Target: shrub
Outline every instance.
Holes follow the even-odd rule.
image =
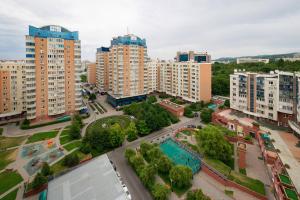
[[[210,198],[203,193],[201,189],[195,189],[197,190],[189,191],[188,191],[187,195],[186,200],[210,200]]]
[[[193,178],[192,170],[188,167],[180,165],[178,165],[171,168],[169,175],[171,181],[172,179],[172,184],[173,184],[179,188],[183,188],[189,186],[191,184],[192,176]]]
[[[189,107],[191,106],[186,106],[184,109],[184,116],[188,117],[189,118],[193,118],[194,116],[191,108]]]
[[[75,165],[79,164],[79,158],[77,154],[76,153],[72,153],[68,155],[64,158],[63,163],[64,166],[70,167],[77,166]]]
[[[53,171],[51,171],[50,167],[46,161],[45,163],[44,161],[43,166],[41,170],[41,174],[46,177],[52,175],[53,173]]]
[[[125,150],[125,157],[128,161],[132,156],[135,156],[136,155],[136,151],[134,149],[128,148]]]
[[[202,121],[205,123],[210,123],[212,119],[212,116],[213,110],[206,108],[207,109],[203,109],[200,116],[201,116]]]
[[[37,189],[38,188],[46,183],[47,183],[47,178],[40,173],[38,173],[35,177],[32,183],[32,187],[33,189]]]
[[[159,184],[155,184],[152,188],[151,192],[153,196],[154,200],[167,200],[168,198],[168,194],[169,196],[170,191],[165,185]]]

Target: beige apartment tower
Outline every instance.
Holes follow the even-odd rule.
[[[0,62],[0,121],[3,120],[3,121],[8,120],[12,118],[24,116],[26,109],[26,103],[25,99],[26,95],[26,81],[25,60],[4,60]]]
[[[37,28],[29,25],[29,35],[26,35],[26,96],[27,118],[31,120],[45,120],[55,118],[66,114],[70,114],[80,110],[82,107],[80,74],[81,74],[81,46],[80,41],[78,38],[78,32],[72,32],[63,27],[54,25]]]

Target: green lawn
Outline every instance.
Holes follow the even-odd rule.
[[[12,162],[15,161],[15,154],[14,156],[15,151],[18,151],[15,149],[11,150],[9,150],[1,152],[0,153],[0,170],[4,169],[4,168]]]
[[[223,191],[225,192],[225,194],[231,197],[233,197],[234,191],[228,190]]]
[[[204,160],[207,164],[219,172],[227,177],[227,175],[228,177],[231,171],[231,168],[225,164],[221,161],[213,159],[212,159],[205,157]]]
[[[67,169],[69,167],[64,166],[63,163],[64,157],[63,159],[56,163],[50,167],[54,174],[57,174],[62,171]],[[77,154],[80,160],[84,160],[85,159],[87,155],[85,154],[84,154],[78,150],[76,150],[70,154]]]
[[[3,132],[3,128],[0,127],[0,134],[1,136]]]
[[[266,194],[264,185],[260,180],[254,179],[251,178],[240,173],[234,172],[236,171],[231,171],[231,173],[229,177],[229,179],[254,191],[263,195],[265,195]]]
[[[18,188],[9,193],[7,195],[0,199],[1,200],[16,200],[17,192],[18,192]]]
[[[18,174],[20,173],[16,172],[5,171],[1,173],[0,174],[0,195],[2,194],[11,188],[23,181],[23,178]]]
[[[76,148],[80,147],[81,143],[81,140],[77,140],[64,146],[64,148],[68,151],[70,151],[74,149],[75,148]]]
[[[281,182],[286,184],[291,185],[291,181],[289,177],[285,175],[281,174],[279,174],[279,178]]]
[[[92,130],[96,128],[97,129],[101,129],[108,128],[112,125],[116,123],[117,123],[124,129],[129,125],[130,121],[130,120],[129,116],[123,115],[119,115],[121,116],[112,116],[99,119],[94,122],[87,127],[87,133],[91,132]],[[103,127],[103,125],[104,124],[107,126]]]
[[[57,130],[52,130],[54,131],[44,132],[37,133],[29,137],[26,143],[28,143],[26,144],[36,142],[49,139],[53,138],[57,136],[58,132]]]
[[[69,129],[66,129],[66,128],[61,132],[60,137],[64,136],[69,135]]]
[[[71,136],[67,135],[59,138],[61,146],[62,145],[63,145],[67,143],[72,141],[73,139],[72,140]]]
[[[184,135],[191,136],[193,132],[189,130],[184,130],[180,132],[184,134]]]
[[[19,146],[27,137],[28,136],[16,137],[8,137],[0,136],[0,146],[1,150],[2,148],[4,149],[12,147]]]

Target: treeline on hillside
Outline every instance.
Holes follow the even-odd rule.
[[[263,72],[267,73],[271,71],[277,70],[284,71],[288,71],[292,72],[296,71],[300,71],[300,61],[293,62],[287,61],[280,60],[272,62],[271,62],[267,64],[261,63],[246,63],[240,64],[232,63],[228,64],[218,63],[213,64],[212,69],[212,75],[213,73],[212,82],[212,91],[213,95],[218,95],[227,96],[229,95],[230,87],[229,75],[233,73],[235,68],[236,69],[245,69],[245,71],[258,72]]]

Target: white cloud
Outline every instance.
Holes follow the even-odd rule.
[[[78,30],[82,44],[82,53],[83,59],[95,60],[95,52],[97,47],[104,46],[109,46],[112,37],[125,34],[128,26],[130,32],[147,39],[149,56],[167,59],[173,58],[178,50],[189,50],[208,51],[214,57],[249,55],[272,53],[279,53],[299,51],[300,42],[298,34],[300,30],[300,5],[299,0],[193,0],[87,0],[51,0],[46,1],[32,0],[25,1],[21,0],[1,0],[0,13],[0,59],[24,58],[25,54],[24,48],[24,36],[28,31],[28,25],[41,26],[49,24],[57,24],[65,27],[73,31]]]

